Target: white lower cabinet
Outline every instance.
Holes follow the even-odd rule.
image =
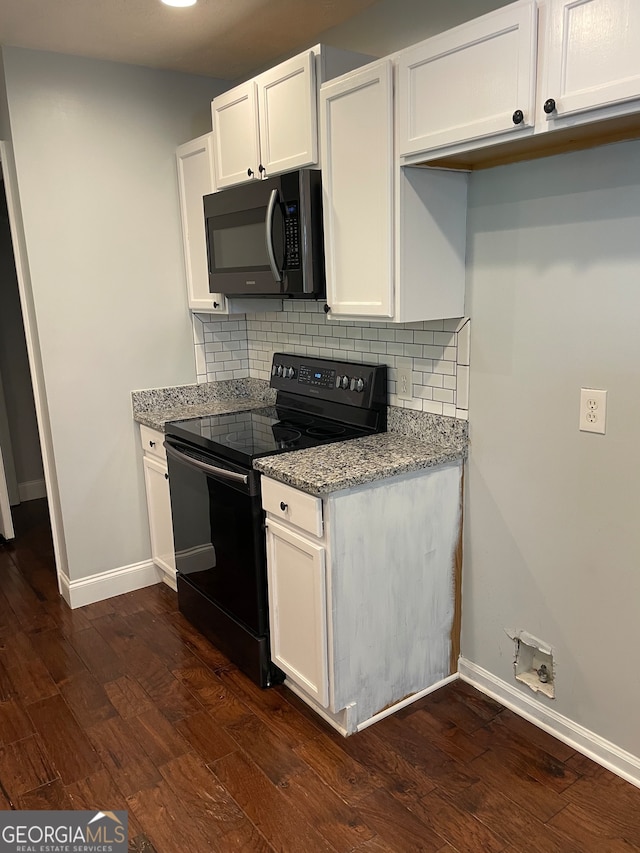
[[[284,527],[276,521],[269,520],[267,527],[267,550],[270,569],[269,574],[270,625],[272,658],[277,665],[324,708],[328,703],[327,639],[325,572],[325,550],[323,546]]]
[[[272,658],[286,674],[286,685],[346,736],[391,712],[401,703],[419,698],[456,670],[458,651],[459,549],[461,518],[461,461],[391,478],[318,498],[262,476],[263,504],[266,511],[269,605]],[[321,506],[321,522],[318,526],[313,501]]]
[[[172,519],[166,457],[163,445],[164,435],[141,424],[140,430],[142,447],[144,452],[143,463],[151,544],[152,560],[162,573],[162,580],[176,590],[176,575]]]

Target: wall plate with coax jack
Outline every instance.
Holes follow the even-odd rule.
[[[594,389],[582,388],[580,398],[580,410],[579,427],[580,431],[584,431],[605,434],[606,428],[606,411],[607,391]]]

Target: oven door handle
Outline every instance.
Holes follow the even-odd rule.
[[[275,281],[282,282],[282,274],[277,265],[273,244],[273,222],[275,209],[279,194],[278,188],[274,188],[271,192],[268,204],[265,223],[266,231],[265,235],[267,252],[268,252],[269,262]]]
[[[164,444],[167,454],[183,463],[221,479],[245,485],[248,485],[248,476],[209,464],[193,458],[177,449],[174,445],[165,440]]]

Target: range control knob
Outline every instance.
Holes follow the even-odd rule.
[[[279,377],[283,376],[283,367],[282,365],[278,365],[277,368],[277,376]]]
[[[275,364],[272,365],[271,375],[274,376],[277,374],[277,365]]]
[[[341,385],[342,377],[339,375],[337,375],[335,381],[335,387],[336,389],[340,389],[342,387]]]
[[[350,384],[350,390],[353,391],[355,390],[357,381],[355,377],[351,379]]]
[[[356,380],[355,389],[357,392],[361,392],[364,390],[365,384],[363,379],[361,378],[357,378]]]
[[[343,375],[341,379],[341,387],[346,390],[349,386],[349,377],[345,375]]]
[[[285,378],[290,379],[294,377],[295,372],[293,367],[289,366],[289,367],[284,368],[284,374]]]

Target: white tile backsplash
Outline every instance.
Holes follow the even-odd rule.
[[[468,369],[460,371],[459,364],[469,365],[469,320],[464,318],[403,324],[328,320],[323,311],[323,303],[312,301],[284,301],[283,310],[230,318],[198,314],[193,315],[194,341],[198,382],[252,377],[269,380],[273,352],[279,351],[359,362],[383,363],[389,366],[390,404],[399,407],[468,419]],[[414,398],[409,401],[399,400],[396,394],[396,370],[398,358],[410,358],[412,367]]]

